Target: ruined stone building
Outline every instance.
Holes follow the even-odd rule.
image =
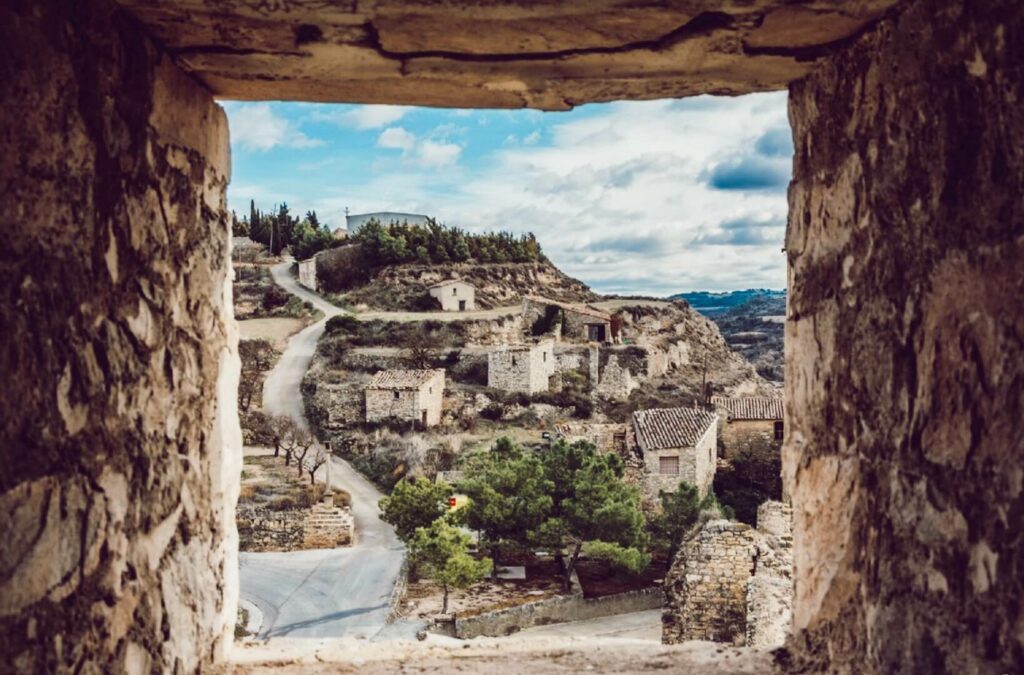
[[[364,389],[365,399],[366,421],[372,423],[392,419],[408,421],[423,428],[440,425],[445,385],[445,371],[441,369],[428,370],[386,370],[378,371]]]
[[[560,337],[567,340],[577,340],[597,342],[612,342],[612,315],[582,304],[560,302],[539,296],[526,296],[523,300],[523,325],[529,331],[537,322],[550,323],[554,326],[560,326]]]
[[[549,390],[552,376],[556,373],[556,361],[553,350],[553,340],[542,340],[536,343],[503,345],[488,350],[488,387],[504,391],[532,394]]]
[[[475,287],[470,284],[458,279],[451,279],[432,285],[429,289],[430,296],[436,299],[443,311],[471,311],[476,309],[475,298]]]
[[[711,405],[719,417],[719,437],[722,443],[724,457],[729,458],[739,452],[750,452],[762,456],[779,456],[784,438],[785,400],[780,397],[745,397],[735,398],[712,396]]]
[[[638,450],[633,424],[621,423],[567,422],[556,426],[556,432],[568,442],[585,441],[592,443],[600,453],[616,454],[623,458],[627,466],[635,466],[642,469],[643,460]]]
[[[705,523],[680,549],[665,582],[666,596],[662,620],[662,642],[670,644],[692,640],[707,640],[768,648],[781,647],[789,632],[792,621],[793,569],[791,523],[792,511],[787,504],[768,501],[759,506],[757,528],[735,521],[713,520]]]
[[[629,369],[619,365],[618,356],[614,354],[608,356],[607,362],[601,370],[594,393],[609,399],[620,400],[628,398],[631,392],[639,387],[639,383],[635,381]]]
[[[701,495],[707,494],[713,482],[716,464],[716,437],[717,417],[713,414],[699,409],[687,408],[664,408],[637,411],[633,415],[633,424],[638,445],[643,456],[645,469],[644,495],[655,496],[661,491],[673,492],[681,481],[697,487]]]
[[[316,256],[297,262],[298,270],[298,280],[301,285],[313,291],[317,291],[317,266]]]
[[[230,215],[225,195],[232,172],[227,118],[215,98],[561,110],[593,102],[787,90],[794,146],[784,249],[788,267],[783,479],[793,503],[794,582],[792,633],[781,669],[838,673],[1017,672],[1024,661],[1024,554],[1020,383],[1024,377],[1024,106],[1024,4],[1017,0],[751,0],[744,2],[418,2],[391,0],[369,3],[82,0],[75,2],[8,2],[0,6],[0,215],[7,253],[0,262],[0,368],[7,384],[0,394],[0,535],[0,659],[14,672],[207,672],[230,658],[238,597],[237,534],[234,515],[241,472],[241,435],[237,411],[238,336],[230,299]],[[685,652],[672,652],[681,671],[690,666]]]

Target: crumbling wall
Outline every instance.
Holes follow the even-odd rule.
[[[769,649],[782,646],[789,634],[792,621],[793,572],[792,543],[792,507],[788,504],[776,501],[766,501],[759,506],[757,514],[757,554],[753,576],[748,580],[746,595],[746,646]]]
[[[726,411],[720,409],[718,413],[719,419],[719,437],[724,451],[723,457],[730,460],[738,455],[750,454],[768,460],[777,460],[781,452],[782,441],[775,438],[775,420],[729,420]]]
[[[236,398],[239,365],[229,277],[229,227],[224,198],[229,169],[227,119],[208,93],[169,61],[131,18],[105,0],[71,3],[6,3],[0,10],[0,219],[6,236],[0,264],[0,371],[6,377],[0,400],[0,520],[0,657],[6,670],[30,672],[191,672],[205,667],[230,644],[237,594],[237,537],[234,520],[241,460]]]
[[[596,394],[610,399],[619,400],[628,398],[630,393],[640,385],[633,380],[630,370],[619,365],[618,356],[612,354],[601,372],[600,380],[595,390]]]
[[[791,658],[803,668],[841,672],[1016,672],[1024,661],[1024,527],[1024,434],[1020,433],[1024,410],[1024,199],[1024,13],[1018,0],[920,0],[851,44],[791,90],[790,111],[796,146],[786,247],[790,268],[789,319],[786,326],[787,435],[783,469],[794,506],[796,590]]]
[[[673,644],[689,640],[705,640],[743,644],[746,632],[746,587],[753,571],[757,551],[754,529],[745,524],[726,520],[714,520],[709,522],[681,547],[665,580],[666,596],[662,619],[662,643]]]

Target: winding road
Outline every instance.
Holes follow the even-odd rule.
[[[351,494],[356,527],[355,545],[347,548],[275,553],[240,553],[240,597],[258,607],[263,616],[258,638],[293,637],[340,637],[373,638],[383,629],[390,611],[389,602],[401,567],[404,549],[390,525],[380,520],[377,504],[381,494],[370,482],[343,460],[332,457],[330,476],[332,487]],[[308,426],[300,390],[301,381],[315,352],[317,341],[324,331],[327,319],[344,311],[304,288],[289,274],[290,260],[271,268],[273,279],[282,288],[324,312],[325,317],[291,337],[286,350],[264,381],[263,408],[268,414],[287,415],[304,427]]]

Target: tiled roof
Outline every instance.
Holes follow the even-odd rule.
[[[649,450],[671,448],[694,447],[717,419],[714,414],[700,409],[686,408],[643,409],[634,413],[633,418],[637,434],[642,446]]]
[[[443,375],[445,371],[438,369],[428,370],[383,370],[377,372],[366,386],[367,389],[417,389],[439,374]]]
[[[567,303],[549,299],[541,296],[528,295],[525,299],[540,304],[554,306],[561,308],[564,310],[600,319],[606,322],[610,322],[613,317],[609,314],[601,311],[595,308],[579,304]]]
[[[716,396],[711,399],[712,407],[725,409],[731,419],[740,420],[783,420],[785,409],[784,399],[779,397],[749,397],[733,398]]]

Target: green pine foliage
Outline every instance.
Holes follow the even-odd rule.
[[[425,225],[393,222],[386,225],[373,218],[364,224],[350,236],[353,241],[362,245],[364,253],[371,265],[379,266],[409,263],[432,264],[473,261],[481,263],[500,263],[507,262],[522,263],[535,262],[544,260],[539,242],[532,233],[517,236],[505,231],[480,234],[471,234],[459,228],[446,226],[430,218]]]
[[[448,500],[453,491],[450,485],[443,482],[435,483],[424,478],[401,479],[394,487],[390,495],[380,498],[379,505],[383,520],[393,526],[398,537],[408,544],[416,533],[417,529],[430,526],[436,519],[445,515],[449,509]]]
[[[443,589],[443,602],[442,613],[447,613],[449,592],[453,588],[466,588],[484,579],[493,569],[491,560],[477,560],[470,554],[471,538],[452,524],[447,518],[437,518],[427,526],[417,528],[409,543],[410,559],[422,575],[440,582]]]
[[[284,248],[288,247],[295,258],[299,260],[306,259],[321,251],[339,244],[326,224],[320,223],[315,211],[307,211],[304,219],[291,215],[288,205],[283,202],[273,213],[265,214],[256,209],[254,201],[251,201],[249,219],[244,219],[238,229],[244,229],[252,240],[264,244],[273,255],[279,255]]]

